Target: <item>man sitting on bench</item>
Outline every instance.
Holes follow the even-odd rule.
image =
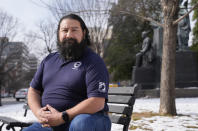
[[[22,131],[52,131],[52,129],[55,131],[111,131],[111,122],[107,114],[108,110],[107,102],[108,96],[108,92],[109,78],[107,70],[105,65],[102,59],[97,55],[89,48],[90,42],[88,29],[82,19],[78,16],[74,14],[72,14],[62,17],[59,23],[57,31],[57,41],[58,52],[49,54],[42,62],[35,75],[30,85],[31,85],[28,92],[28,103],[30,108],[40,123],[35,123]]]

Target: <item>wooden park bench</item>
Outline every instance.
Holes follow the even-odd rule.
[[[133,108],[133,106],[135,102],[135,96],[140,85],[136,84],[132,87],[123,87],[111,88],[109,89],[108,98],[109,112],[109,116],[111,120],[112,123],[119,124],[123,125],[123,131],[128,131],[129,126],[131,119]]]
[[[108,103],[109,107],[109,116],[111,120],[112,123],[119,124],[123,125],[123,131],[128,131],[128,129],[131,119],[133,108],[134,102],[135,104],[135,97],[139,85],[136,84],[132,87],[113,87],[109,89],[108,97],[109,97]],[[0,125],[0,131],[1,131],[3,126],[6,125],[6,129],[10,130],[11,129],[14,131],[15,131],[15,127],[20,127],[21,129],[21,130],[25,127],[26,127],[32,124],[32,122],[23,122],[19,120],[14,119],[10,117],[8,117],[0,116],[0,122],[2,122],[2,125]],[[27,110],[28,112],[29,108],[27,104],[26,103],[23,107],[25,111],[24,112],[24,118],[27,114]]]

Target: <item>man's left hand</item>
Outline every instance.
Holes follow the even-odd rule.
[[[47,126],[57,126],[62,124],[66,122],[62,119],[62,112],[57,111],[57,110],[49,105],[46,105],[47,109],[52,113],[47,116],[48,122],[45,126],[45,124],[43,125],[44,127]]]

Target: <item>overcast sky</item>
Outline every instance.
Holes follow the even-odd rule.
[[[0,0],[0,9],[1,9],[6,12],[10,15],[17,18],[20,22],[22,26],[26,31],[29,30],[34,30],[35,26],[35,24],[39,22],[39,21],[52,16],[51,15],[51,14],[47,9],[37,5],[31,2],[36,0]],[[39,2],[39,0],[36,1]]]

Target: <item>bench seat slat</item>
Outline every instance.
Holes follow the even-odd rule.
[[[129,121],[130,123],[130,118],[129,117],[119,116],[114,115],[110,114],[109,115],[110,119],[112,123],[126,125],[128,125]]]
[[[113,105],[108,105],[109,107],[109,112],[112,113],[116,113],[128,115],[131,115],[133,108],[131,106],[127,106]]]

